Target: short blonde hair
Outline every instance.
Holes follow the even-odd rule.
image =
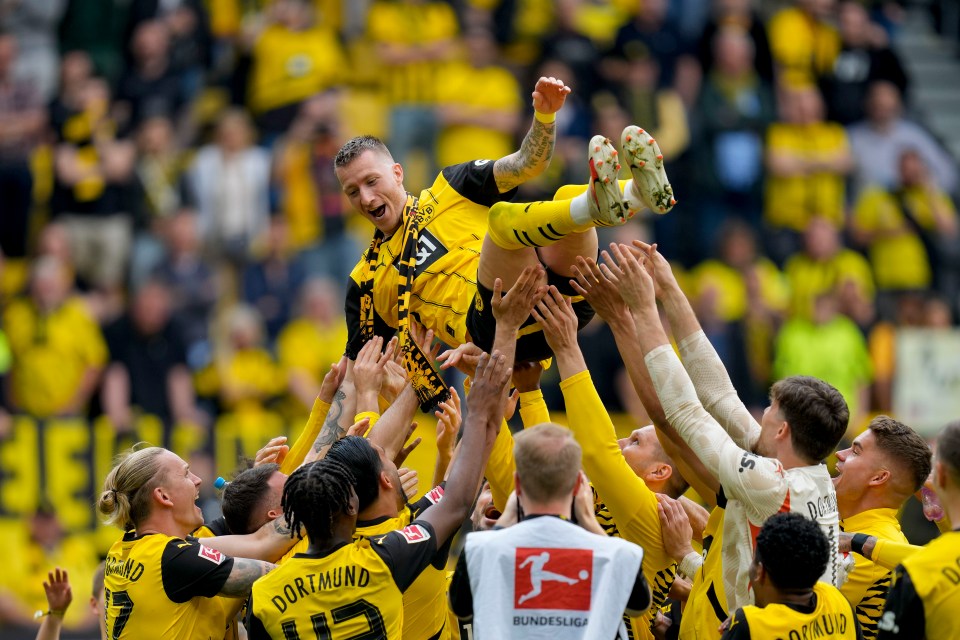
[[[515,436],[514,454],[517,474],[523,491],[534,501],[545,502],[572,495],[581,466],[582,452],[571,431],[561,426],[551,423],[544,423],[523,431]]]
[[[123,455],[117,465],[110,471],[105,480],[103,490],[97,502],[97,511],[104,516],[105,524],[115,525],[126,531],[134,529],[150,514],[150,494],[164,479],[161,469],[161,456],[168,451],[160,447],[146,447],[139,450],[135,448]]]

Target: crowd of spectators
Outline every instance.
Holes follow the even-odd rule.
[[[617,140],[624,125],[638,123],[658,138],[679,203],[668,216],[640,216],[600,238],[650,238],[683,270],[683,284],[745,402],[762,407],[771,380],[800,373],[817,376],[838,387],[850,404],[853,429],[873,412],[891,412],[896,327],[954,325],[960,288],[956,163],[919,123],[910,118],[910,77],[893,47],[905,9],[895,2],[797,0],[777,3],[725,0],[0,0],[0,374],[4,375],[0,438],[10,431],[10,416],[109,418],[117,433],[129,432],[140,414],[209,431],[220,413],[270,410],[294,421],[306,414],[330,364],[339,360],[345,340],[341,290],[370,233],[346,205],[332,168],[339,144],[359,132],[380,135],[409,171],[408,184],[426,188],[439,167],[478,158],[498,158],[515,149],[532,113],[525,92],[539,75],[560,77],[574,89],[558,117],[558,149],[547,175],[521,188],[520,200],[549,198],[561,184],[585,182],[587,140],[596,132]],[[585,354],[607,408],[642,416],[609,330],[598,321],[582,335]]]

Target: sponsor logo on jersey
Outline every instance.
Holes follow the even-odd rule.
[[[431,504],[437,504],[442,498],[444,494],[444,490],[442,486],[437,486],[429,492],[425,496]]]
[[[515,559],[514,606],[518,609],[543,609],[577,611],[589,611],[591,603],[593,564],[593,550],[546,548],[517,548]]]
[[[411,524],[397,532],[406,540],[408,544],[413,544],[423,542],[430,539],[430,533],[422,526],[415,524]]]
[[[479,159],[474,162],[475,166],[479,166],[477,167],[483,166],[490,162],[490,160],[488,159]]]
[[[199,548],[199,556],[218,565],[222,563],[225,557],[220,551],[210,548],[200,543]]]

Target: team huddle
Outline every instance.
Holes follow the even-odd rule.
[[[949,526],[960,519],[960,421],[944,427],[933,456],[925,439],[895,419],[880,416],[844,450],[836,451],[851,417],[842,394],[821,379],[796,376],[777,381],[760,421],[748,411],[658,246],[635,241],[600,250],[596,228],[620,225],[643,209],[666,214],[676,202],[657,142],[638,125],[625,128],[618,145],[599,135],[590,140],[588,184],[564,186],[548,202],[512,203],[518,185],[541,174],[549,165],[556,135],[555,119],[570,89],[554,78],[540,78],[532,95],[536,118],[517,152],[447,167],[418,196],[405,191],[403,170],[380,140],[366,136],[347,141],[335,158],[336,173],[347,199],[377,230],[350,277],[345,306],[349,338],[344,359],[327,373],[307,424],[291,447],[274,440],[223,489],[223,519],[206,524],[197,503],[201,479],[173,452],[152,446],[130,452],[107,476],[96,510],[123,531],[103,567],[101,631],[108,638],[376,639],[535,638],[960,638],[960,535]],[[629,377],[653,423],[620,440],[592,380],[576,335],[596,314],[611,328]],[[414,502],[416,480],[403,466],[417,409],[436,414],[438,452],[432,490]],[[941,536],[925,548],[911,547],[900,529],[896,513],[924,485],[936,491],[945,511]],[[568,427],[553,425],[539,383],[550,357],[558,369]],[[469,376],[465,404],[440,374],[452,367]],[[524,428],[514,434],[505,422],[518,410]],[[823,460],[836,452],[837,474],[831,477]],[[707,507],[684,496],[691,487]]]

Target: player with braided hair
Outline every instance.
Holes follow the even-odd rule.
[[[331,457],[301,467],[287,479],[280,504],[292,530],[304,529],[309,539],[308,551],[294,555],[266,578],[255,583],[249,607],[248,636],[251,640],[301,638],[312,632],[332,640],[359,637],[372,637],[390,640],[402,638],[403,618],[402,594],[433,560],[438,550],[454,534],[470,511],[489,452],[500,426],[506,398],[505,388],[513,371],[502,353],[481,357],[468,403],[470,413],[464,425],[463,448],[481,455],[459,456],[450,471],[443,500],[425,510],[406,527],[381,535],[354,540],[360,503],[350,469]]]
[[[347,513],[351,508],[356,512],[358,500],[355,493],[352,489],[354,481],[352,473],[343,465],[332,459],[322,459],[323,464],[311,464],[290,476],[285,485],[281,502],[281,506],[292,530],[296,531],[302,526],[311,540],[331,540],[334,536],[334,521],[336,516]]]

